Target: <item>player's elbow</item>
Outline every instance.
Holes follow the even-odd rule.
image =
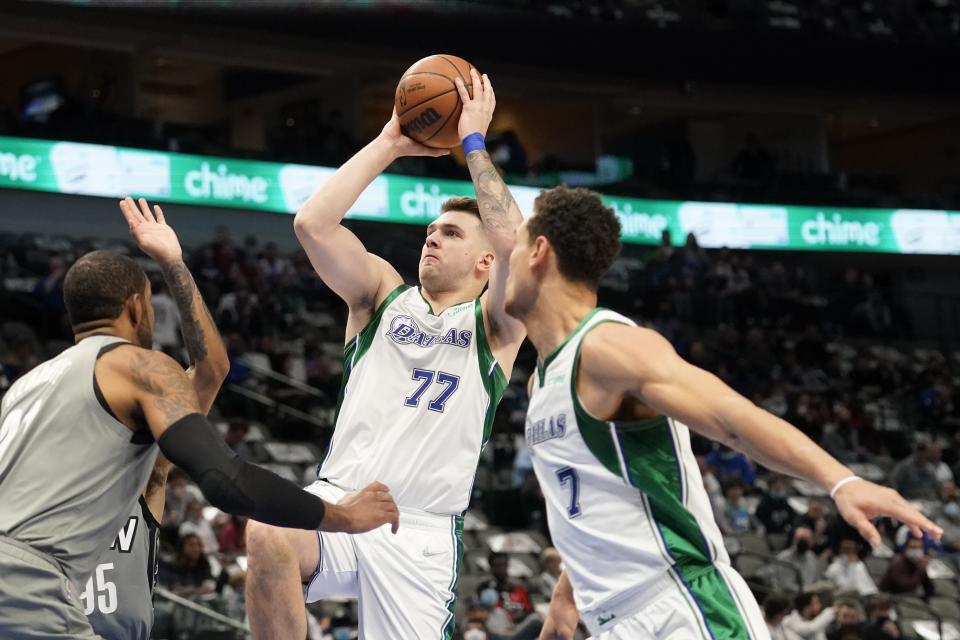
[[[339,222],[339,217],[332,224],[327,222],[328,218],[320,208],[304,206],[299,209],[294,218],[294,230],[295,234],[301,241],[309,239],[315,240],[323,237],[332,232]]]

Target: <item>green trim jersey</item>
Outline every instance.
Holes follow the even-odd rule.
[[[689,637],[720,638],[766,638],[765,629],[754,632],[756,604],[740,580],[731,588],[731,568],[691,446],[687,427],[665,416],[630,423],[610,422],[594,418],[581,405],[576,392],[576,375],[582,341],[589,331],[606,321],[634,325],[630,319],[605,309],[594,309],[568,338],[539,365],[533,381],[525,431],[526,440],[533,452],[533,464],[546,502],[551,536],[563,559],[583,620],[596,636],[621,623],[641,603],[648,603],[660,594],[675,591],[687,606],[692,628]],[[745,615],[741,600],[751,599]]]
[[[480,299],[454,305],[436,316],[418,288],[399,286],[383,301],[368,324],[344,348],[344,368],[334,434],[317,476],[351,491],[376,480],[387,484],[399,507],[447,515],[462,513],[468,504],[479,455],[490,434],[495,411],[508,382],[494,357],[485,334]]]

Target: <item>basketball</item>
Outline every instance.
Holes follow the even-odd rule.
[[[403,133],[416,141],[435,148],[451,148],[459,145],[458,125],[462,104],[455,83],[457,77],[461,78],[472,98],[472,88],[469,63],[461,58],[452,55],[438,54],[421,59],[410,67],[402,76],[396,90],[395,106]]]

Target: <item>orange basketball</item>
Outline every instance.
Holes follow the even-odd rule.
[[[462,105],[454,80],[458,77],[462,78],[472,98],[471,65],[460,57],[438,54],[421,59],[409,68],[401,78],[396,91],[395,106],[403,133],[411,138],[428,146],[438,148],[453,148],[460,144],[458,126]]]

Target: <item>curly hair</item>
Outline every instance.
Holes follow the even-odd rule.
[[[560,186],[543,192],[535,199],[535,213],[527,222],[530,239],[543,236],[549,241],[557,257],[560,273],[569,280],[585,283],[596,289],[601,278],[614,262],[621,249],[620,235],[621,229],[620,222],[611,208],[603,204],[599,194],[588,189]]]

